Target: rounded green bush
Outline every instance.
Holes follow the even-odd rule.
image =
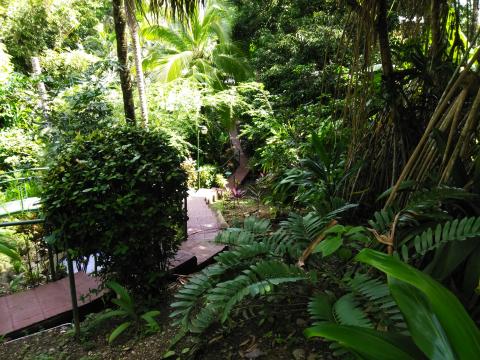
[[[186,196],[186,176],[180,165],[182,160],[178,153],[169,143],[169,139],[163,132],[132,127],[121,127],[102,132],[98,131],[77,138],[62,151],[47,174],[44,183],[43,202],[47,225],[56,236],[56,245],[71,248],[78,257],[97,253],[103,279],[113,279],[138,292],[151,292],[159,287],[159,281],[165,275],[168,260],[174,255],[182,239],[186,217],[183,210],[183,201]]]

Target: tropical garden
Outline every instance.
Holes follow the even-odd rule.
[[[74,303],[68,326],[0,334],[2,359],[475,359],[480,357],[480,55],[479,0],[0,0],[0,305],[17,296],[85,270],[101,284],[89,294],[101,298],[100,306],[79,314]],[[181,271],[171,265],[183,243],[189,241],[187,200],[202,189],[213,189],[220,199],[208,206],[229,225],[211,241],[225,249],[192,271]]]

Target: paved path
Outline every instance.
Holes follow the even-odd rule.
[[[71,310],[71,303],[68,277],[61,280],[46,284],[30,290],[3,297],[0,297],[0,335],[5,335],[14,331],[20,330]],[[101,296],[101,295],[93,295],[87,299],[81,295],[89,293],[89,289],[95,289],[99,286],[96,279],[81,272],[75,275],[78,302],[79,306],[87,304]]]
[[[18,331],[70,311],[71,303],[68,277],[30,290],[0,298],[0,335],[6,335],[14,331]],[[205,198],[209,193],[204,191],[197,193],[191,193],[188,199],[188,240],[182,244],[176,257],[171,264],[171,268],[176,268],[188,262],[193,269],[204,266],[206,262],[223,249],[223,247],[212,243],[220,228],[220,224],[214,212],[207,206]],[[98,288],[98,282],[95,278],[80,272],[75,274],[76,283],[79,306],[84,305],[98,298],[100,295],[92,297],[84,302],[82,300],[82,295],[88,294],[89,290]]]
[[[208,197],[204,189],[196,193],[193,193],[189,196],[187,205],[189,218],[187,223],[188,231],[188,240],[181,245],[180,251],[184,251],[196,255],[198,266],[200,266],[224,248],[223,246],[217,245],[212,242],[215,237],[221,228],[221,225],[215,213],[206,203],[206,197]]]
[[[26,198],[22,200],[18,200],[12,201],[6,203],[0,204],[0,216],[12,215],[24,211],[32,211],[40,209],[40,198],[36,197],[32,197],[30,198]]]

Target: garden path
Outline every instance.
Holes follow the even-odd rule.
[[[43,285],[36,288],[6,296],[0,298],[0,335],[17,334],[25,329],[35,327],[46,324],[55,325],[53,319],[69,318],[69,313],[71,309],[71,303],[68,277],[60,280]],[[198,192],[190,192],[187,202],[189,219],[187,223],[188,233],[188,240],[182,243],[176,257],[170,265],[174,273],[179,269],[186,268],[188,272],[195,271],[202,267],[206,266],[217,253],[223,250],[223,246],[217,245],[211,242],[222,227],[214,211],[207,206],[206,199],[212,197],[210,190],[202,190]],[[101,296],[101,294],[94,295],[84,298],[84,294],[88,293],[90,289],[96,289],[99,284],[97,279],[82,272],[75,274],[78,302],[80,307],[86,306]]]

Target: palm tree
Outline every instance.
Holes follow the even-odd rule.
[[[146,40],[150,40],[153,44],[149,57],[144,62],[145,68],[156,72],[162,81],[168,82],[180,78],[189,78],[199,83],[201,87],[216,91],[225,89],[239,81],[246,80],[249,76],[249,68],[232,42],[230,36],[231,30],[226,9],[220,6],[217,1],[207,1],[206,6],[194,9],[192,15],[180,22],[172,23],[168,26],[162,25],[154,25],[145,28],[142,33]],[[232,145],[239,157],[240,163],[239,167],[229,182],[229,187],[236,187],[235,180],[241,182],[248,172],[247,167],[247,159],[241,146],[235,121],[229,111],[228,130]]]
[[[126,0],[125,4],[125,8],[128,26],[130,31],[132,41],[134,58],[135,62],[136,72],[137,87],[139,96],[141,117],[142,117],[142,122],[145,127],[148,123],[148,111],[147,104],[146,89],[143,70],[142,65],[142,51],[138,31],[138,25],[136,17],[136,5],[134,0]]]
[[[126,122],[135,124],[135,114],[131,81],[130,77],[130,73],[128,65],[128,48],[126,32],[126,18],[123,4],[123,0],[112,0],[113,8],[113,14],[117,46],[117,54],[119,65],[119,73],[123,98],[124,110]]]
[[[117,39],[117,53],[119,65],[119,73],[123,98],[125,117],[127,122],[135,123],[135,116],[131,81],[128,63],[128,48],[126,32],[126,18],[123,4],[123,0],[112,0],[116,39]],[[145,4],[156,17],[161,13],[170,15],[173,17],[183,18],[188,15],[192,14],[199,5],[204,3],[204,0],[152,0],[148,1],[142,0],[135,0],[136,6],[143,10]]]
[[[152,45],[149,56],[144,62],[144,67],[156,73],[163,81],[167,82],[180,78],[190,77],[202,84],[218,90],[222,89],[229,85],[247,78],[249,74],[248,67],[241,57],[238,50],[231,41],[230,36],[231,31],[226,10],[213,1],[208,1],[205,7],[197,7],[185,21],[172,23],[168,25],[154,25],[144,28],[142,32],[145,39],[151,41]]]

